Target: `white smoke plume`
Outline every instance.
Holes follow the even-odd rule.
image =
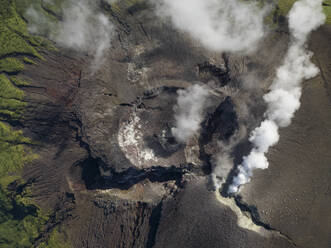
[[[254,50],[257,44],[263,37],[265,33],[263,22],[265,16],[268,8],[262,8],[254,2],[246,2],[239,0],[160,0],[152,2],[156,5],[156,12],[160,17],[170,18],[174,27],[189,34],[194,39],[199,41],[206,48],[213,51],[222,52],[249,52]],[[196,85],[184,91],[179,91],[179,95],[175,118],[177,126],[172,129],[173,134],[179,142],[185,142],[197,132],[200,127],[201,117],[208,91],[200,86]]]
[[[299,0],[293,6],[288,16],[291,35],[291,43],[287,54],[282,65],[278,68],[276,76],[270,88],[270,92],[263,97],[268,106],[265,115],[266,119],[252,132],[249,140],[253,144],[253,148],[250,154],[244,157],[242,164],[238,166],[238,174],[234,177],[232,185],[229,188],[229,193],[236,193],[240,186],[250,181],[254,169],[267,169],[269,164],[265,155],[270,147],[276,144],[279,139],[278,129],[290,125],[294,114],[300,108],[301,86],[302,81],[313,77],[317,75],[319,70],[310,60],[313,54],[305,49],[305,44],[310,33],[325,22],[325,16],[322,9],[322,0]]]
[[[189,34],[195,39],[199,41],[208,49],[220,52],[248,52],[254,50],[258,42],[264,35],[264,29],[263,20],[268,11],[268,7],[262,8],[252,1],[230,0],[160,0],[157,4],[157,14],[162,17],[169,17],[175,27]]]
[[[212,180],[216,189],[220,189],[222,186],[222,184],[226,183],[227,178],[229,174],[233,167],[233,158],[230,154],[233,147],[243,140],[244,137],[246,137],[247,131],[245,125],[240,125],[239,129],[237,130],[235,134],[231,136],[230,140],[226,141],[219,141],[218,144],[218,148],[219,146],[221,152],[212,157],[213,161],[212,160],[213,165],[215,165],[213,169],[213,173],[211,175]]]
[[[110,22],[107,16],[97,10],[97,6],[93,1],[83,0],[76,1],[72,0],[68,0],[62,5],[63,21],[60,21],[57,25],[53,23],[49,23],[50,28],[57,31],[48,33],[49,38],[53,40],[61,46],[79,51],[86,52],[93,56],[92,67],[92,71],[97,70],[104,61],[104,55],[107,49],[109,49],[111,45],[111,40],[114,31],[114,27]],[[47,19],[40,11],[37,12],[32,5],[27,11],[27,15],[33,20],[30,26],[30,31],[37,33],[46,25],[40,25],[46,23]],[[52,3],[52,0],[47,0],[47,3]]]
[[[188,141],[191,137],[197,133],[200,128],[201,121],[203,116],[202,116],[207,98],[209,94],[209,90],[205,87],[196,84],[196,85],[191,86],[184,90],[178,90],[177,104],[174,109],[175,115],[176,125],[172,129],[172,133],[178,142],[184,143]]]

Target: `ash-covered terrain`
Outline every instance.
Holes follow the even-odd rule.
[[[50,0],[30,1],[1,0],[0,4],[10,6],[1,15],[1,44],[8,49],[0,53],[0,71],[9,81],[0,78],[0,120],[10,131],[1,126],[0,145],[4,152],[0,154],[0,247],[83,247],[192,248],[196,247],[249,248],[282,248],[291,247],[314,248],[331,247],[331,157],[329,152],[331,145],[330,47],[331,34],[329,1],[312,0],[286,1],[193,0],[127,1]],[[23,92],[20,99],[24,104],[17,117],[9,113],[17,108],[1,99],[14,99],[11,86]],[[9,71],[1,62],[10,57],[24,62],[24,69]],[[20,50],[24,45],[14,46],[14,32],[35,50]],[[18,153],[24,156],[33,156],[28,159],[15,157]]]

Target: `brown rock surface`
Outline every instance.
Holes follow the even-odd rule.
[[[321,71],[319,76],[304,83],[301,109],[296,114],[291,126],[282,130],[280,134],[281,138],[279,144],[272,149],[269,154],[270,166],[269,170],[257,172],[250,184],[245,187],[242,193],[244,199],[247,203],[255,205],[259,211],[262,221],[290,236],[299,247],[329,247],[331,243],[331,216],[328,212],[331,208],[331,157],[330,153],[331,139],[331,111],[330,83],[331,70],[330,61],[331,51],[330,47],[331,35],[330,27],[322,27],[319,31],[315,32],[311,38],[310,47],[315,54],[314,61]]]
[[[218,201],[208,182],[212,155],[220,150],[217,144],[219,139],[228,140],[243,122],[249,131],[259,123],[264,109],[261,98],[271,81],[275,70],[286,50],[288,38],[285,33],[277,33],[265,40],[259,51],[247,57],[224,54],[214,54],[204,50],[185,35],[175,30],[155,17],[150,9],[144,8],[118,16],[109,9],[119,34],[114,41],[103,66],[92,76],[89,71],[88,57],[62,49],[58,52],[45,52],[46,61],[30,67],[22,76],[32,82],[31,86],[23,88],[27,93],[28,110],[22,124],[26,134],[39,142],[35,149],[40,158],[33,164],[25,168],[25,178],[34,178],[34,197],[42,207],[55,211],[49,227],[60,226],[66,231],[69,241],[73,247],[225,247],[230,248],[247,247],[293,247],[294,243],[301,247],[327,247],[330,243],[330,220],[327,212],[330,207],[330,157],[327,151],[330,147],[330,101],[328,81],[331,76],[329,60],[329,31],[323,28],[314,34],[311,45],[316,54],[316,61],[322,70],[321,76],[305,83],[302,108],[297,114],[292,126],[282,130],[280,143],[269,154],[271,165],[269,170],[256,173],[252,183],[244,187],[242,202],[255,206],[259,217],[252,227],[263,229],[266,235],[238,226],[238,217],[231,208]],[[169,129],[174,125],[173,110],[179,88],[185,88],[195,83],[208,84],[214,96],[210,97],[211,105],[207,110],[202,132],[207,139],[196,137],[186,146],[176,143]],[[251,76],[258,85],[253,97],[249,87],[243,87],[243,77]],[[238,160],[247,150],[246,134],[233,154]],[[241,211],[250,218],[252,213],[242,207]],[[253,111],[247,116],[245,105]]]

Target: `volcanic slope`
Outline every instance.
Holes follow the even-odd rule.
[[[267,37],[258,51],[250,56],[243,56],[208,52],[194,41],[154,15],[153,6],[146,1],[121,1],[113,5],[106,1],[100,1],[100,7],[115,26],[116,34],[102,66],[92,75],[90,69],[92,58],[88,54],[67,49],[57,46],[57,50],[43,49],[42,58],[33,58],[37,63],[26,63],[25,68],[18,76],[23,82],[28,81],[29,85],[23,85],[25,110],[19,123],[24,135],[35,143],[31,148],[38,157],[23,168],[23,178],[31,184],[31,198],[40,208],[50,213],[42,232],[35,237],[35,247],[51,242],[54,229],[69,247],[277,247],[319,247],[328,244],[329,223],[323,213],[330,204],[327,197],[323,198],[330,186],[327,151],[329,147],[328,119],[330,67],[327,52],[330,34],[327,26],[319,30],[313,35],[310,46],[315,52],[315,62],[322,70],[321,76],[305,84],[302,109],[292,127],[285,129],[281,135],[284,142],[292,137],[300,152],[311,159],[304,162],[295,159],[296,150],[285,156],[285,152],[295,148],[291,143],[287,149],[282,142],[270,153],[271,169],[257,174],[242,193],[242,205],[240,211],[251,219],[249,211],[260,214],[250,225],[254,227],[249,229],[238,226],[238,215],[227,206],[218,201],[209,180],[213,155],[220,152],[219,141],[227,142],[240,129],[240,125],[245,118],[248,131],[254,128],[260,122],[265,109],[262,98],[272,81],[275,71],[287,49],[288,37],[284,22]],[[177,97],[177,90],[186,88],[194,84],[206,85],[211,93],[203,119],[201,134],[193,137],[186,145],[177,143],[170,131],[175,122],[173,112]],[[247,75],[258,75],[259,89],[253,95],[242,90],[243,77]],[[249,150],[246,136],[234,151],[234,157],[238,159]],[[61,22],[61,17],[44,5],[48,14]],[[246,120],[244,102],[251,108],[251,116]],[[316,228],[314,218],[319,218],[324,224]],[[315,133],[308,142],[302,134]],[[319,166],[307,166],[310,160]],[[244,208],[245,201],[253,210]],[[303,207],[309,200],[311,208]],[[297,171],[301,177],[295,181]],[[294,196],[301,194],[299,201]],[[315,214],[310,216],[309,208]],[[301,137],[299,142],[295,134]],[[262,234],[255,230],[264,230]]]

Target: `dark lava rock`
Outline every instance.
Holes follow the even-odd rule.
[[[218,105],[214,112],[210,114],[202,124],[203,130],[201,135],[204,143],[209,143],[211,140],[213,135],[217,135],[219,140],[227,141],[235,132],[239,128],[238,120],[235,109],[234,104],[230,97],[226,97],[222,103]]]
[[[238,220],[234,212],[216,199],[214,191],[209,191],[207,185],[210,172],[212,155],[220,151],[219,142],[226,142],[232,138],[245,118],[241,104],[261,105],[259,101],[249,102],[242,80],[243,76],[252,73],[259,76],[260,95],[270,85],[274,72],[287,48],[288,36],[277,32],[273,38],[266,38],[259,51],[249,56],[228,55],[211,53],[200,47],[184,34],[177,31],[156,17],[147,3],[126,9],[124,0],[119,2],[120,12],[116,11],[104,0],[102,5],[112,18],[118,32],[103,66],[92,76],[89,71],[87,56],[60,48],[57,52],[44,51],[46,60],[35,65],[27,65],[27,69],[21,76],[32,84],[24,88],[28,107],[20,124],[26,135],[37,141],[34,150],[40,158],[24,168],[24,178],[33,180],[33,199],[43,208],[51,211],[52,217],[47,229],[50,233],[56,226],[64,228],[72,247],[180,247],[184,248],[203,247],[252,247],[280,248],[293,247],[293,243],[279,234],[266,237],[237,225]],[[328,57],[319,52],[318,56],[326,56],[321,64],[323,78],[309,88],[320,87],[317,91],[304,92],[303,109],[298,120],[294,120],[294,127],[283,131],[280,137],[287,137],[270,153],[271,170],[258,173],[243,195],[241,204],[248,202],[251,210],[253,206],[261,221],[289,236],[302,247],[324,247],[329,243],[328,208],[329,204],[328,191],[330,183],[328,170],[329,158],[328,112],[329,101],[325,100],[328,90],[329,71],[326,62]],[[199,82],[205,83],[213,93],[209,100],[213,104],[207,108],[199,137],[193,137],[186,145],[177,143],[171,135],[171,129],[174,125],[173,108],[176,103],[178,89],[182,89]],[[250,127],[256,126],[258,113],[247,113]],[[11,185],[11,190],[19,192],[19,185]],[[308,133],[317,135],[309,138],[300,136]],[[286,154],[288,146],[298,149]],[[297,147],[299,143],[308,145]],[[293,201],[300,196],[298,203]]]

